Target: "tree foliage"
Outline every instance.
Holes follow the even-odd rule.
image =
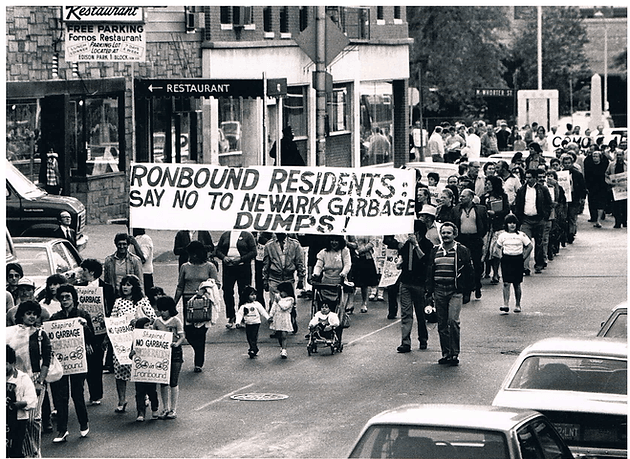
[[[574,93],[574,104],[584,103],[580,94],[589,94],[586,86],[590,85],[590,72],[583,46],[588,42],[586,30],[577,7],[555,7],[542,7],[542,89],[557,89],[559,93],[559,109],[562,114],[568,114],[570,105],[570,88]],[[516,89],[538,89],[537,19],[534,15],[525,21],[512,43],[510,58],[506,60],[508,74],[516,77],[512,83]]]
[[[418,72],[422,71],[423,99],[425,112],[441,116],[455,116],[478,115],[484,102],[475,96],[475,89],[480,88],[507,88],[506,83],[502,77],[505,69],[502,60],[506,55],[506,50],[499,42],[497,32],[508,27],[508,22],[504,9],[499,7],[481,7],[459,6],[446,7],[424,6],[409,6],[406,11],[410,37],[415,40],[410,56],[411,86],[418,86]]]

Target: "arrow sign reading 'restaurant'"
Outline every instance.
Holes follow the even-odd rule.
[[[146,98],[157,97],[216,97],[214,98],[227,97],[260,98],[264,97],[263,84],[263,80],[251,79],[201,79],[192,78],[190,79],[141,79],[135,80],[135,91],[137,96]]]
[[[332,61],[337,57],[350,42],[348,38],[332,20],[327,15],[325,21],[326,26],[325,41],[325,57],[324,62],[325,66],[329,66]],[[317,43],[316,24],[312,23],[294,39],[300,48],[310,57],[313,62],[317,62]]]

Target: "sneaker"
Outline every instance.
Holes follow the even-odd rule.
[[[380,294],[377,298],[377,300],[381,302],[384,301],[384,297],[381,295]]]
[[[169,410],[165,409],[164,408],[158,416],[158,419],[162,419],[162,420],[166,419],[169,412]]]
[[[89,430],[89,425],[85,424],[87,425],[80,427],[80,437],[83,438],[87,437],[88,434],[90,429]]]
[[[89,400],[87,404],[89,406],[98,406],[102,404],[101,400]]]
[[[503,306],[499,308],[501,312],[508,313],[509,311],[509,307]]]
[[[282,359],[286,359],[287,357],[287,353],[286,349],[282,349],[280,354]]]
[[[143,415],[142,416],[141,414],[137,416],[136,421],[137,422],[144,422],[145,419]]]
[[[377,295],[376,297],[375,293],[371,293],[368,298],[370,302],[371,301],[376,301]]]
[[[521,308],[520,306],[516,306],[514,310],[515,313],[519,313],[521,312]]]
[[[411,346],[403,344],[397,348],[397,352],[400,353],[406,353],[411,352]]]
[[[360,310],[361,313],[367,313],[368,311],[367,305],[363,305]]]
[[[175,410],[171,410],[167,413],[166,418],[167,419],[176,419],[177,417],[176,411]]]
[[[151,418],[152,420],[156,420],[159,419],[159,412],[157,411],[152,411],[152,415]]]
[[[60,443],[65,442],[67,441],[67,437],[69,434],[69,432],[67,430],[64,434],[64,432],[58,432],[56,437],[53,439],[53,443]]]

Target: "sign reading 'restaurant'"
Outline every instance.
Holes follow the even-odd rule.
[[[286,167],[261,166],[246,168],[233,168],[209,165],[151,164],[132,164],[130,179],[130,217],[132,226],[154,229],[238,230],[317,234],[377,235],[413,232],[415,180],[414,170],[389,168],[373,169]]]
[[[140,22],[144,20],[142,7],[134,6],[63,6],[63,18],[64,22]]]

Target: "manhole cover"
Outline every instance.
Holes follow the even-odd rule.
[[[273,401],[287,399],[289,395],[280,394],[258,393],[248,393],[246,394],[240,394],[232,395],[230,398],[234,400],[245,401]]]

